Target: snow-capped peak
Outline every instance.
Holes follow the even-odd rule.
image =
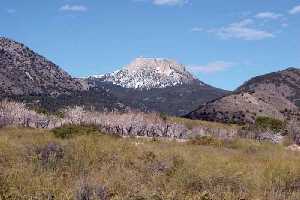
[[[104,81],[112,82],[112,83],[123,87],[130,88],[150,89],[153,88],[163,88],[177,85],[188,84],[196,79],[185,69],[184,65],[180,64],[173,60],[161,58],[137,58],[122,69],[106,75],[102,76],[93,76],[96,78],[100,78]]]
[[[106,76],[104,75],[106,74],[101,74],[99,75],[92,75],[91,77],[100,79]]]

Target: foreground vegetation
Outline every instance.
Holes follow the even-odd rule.
[[[81,132],[80,127],[70,129],[76,132],[65,137],[63,130],[47,131],[49,130],[8,128],[0,130],[0,200],[15,199],[22,200],[32,199],[87,200],[91,199],[110,200],[204,200],[260,199],[265,200],[298,200],[300,195],[300,153],[288,151],[283,146],[245,140],[219,141],[208,137],[196,138],[189,142],[161,141],[146,139],[124,138],[104,135],[91,128],[84,127]]]

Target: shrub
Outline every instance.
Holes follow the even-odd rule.
[[[189,143],[195,145],[200,145],[217,146],[223,146],[223,141],[219,139],[215,138],[211,136],[196,136],[196,137],[190,140]]]
[[[54,143],[51,142],[44,146],[40,147],[36,149],[36,153],[43,166],[51,167],[55,167],[56,166],[58,161],[63,159],[64,155],[64,150],[62,146],[58,144]]]
[[[80,184],[80,185],[76,191],[75,198],[77,200],[90,200],[92,198],[93,194],[93,188],[91,188],[87,183],[84,183]]]
[[[108,200],[110,199],[110,195],[106,187],[103,186],[98,184],[99,185],[95,185],[90,183],[86,181],[81,181],[81,182],[76,189],[75,194],[75,200],[93,200],[91,199],[100,200]]]
[[[95,126],[91,126],[75,125],[62,125],[64,126],[52,129],[52,131],[55,137],[63,139],[70,138],[75,135],[83,135],[94,134],[99,133],[96,127]]]
[[[266,130],[271,130],[277,132],[283,131],[284,130],[286,126],[284,122],[280,120],[271,118],[269,117],[257,117],[255,123],[256,126],[261,129]]]
[[[164,113],[159,113],[160,118],[164,121],[166,121],[168,119],[168,115]]]

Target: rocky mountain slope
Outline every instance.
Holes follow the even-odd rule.
[[[22,44],[2,37],[0,39],[0,95],[30,95],[28,94],[57,96],[61,94],[69,94],[73,92],[82,90],[82,85],[52,62],[34,52]]]
[[[197,108],[199,104],[209,101],[227,94],[227,91],[221,90],[208,85],[193,77],[193,75],[188,72],[183,65],[179,64],[172,60],[166,59],[144,58],[138,58],[124,68],[114,73],[100,76],[94,76],[84,80],[91,88],[102,88],[107,90],[125,104],[135,109],[148,112],[155,111],[165,113],[171,115],[183,115]]]
[[[270,73],[268,74],[256,77],[248,81],[231,94],[215,100],[201,106],[196,110],[188,114],[186,117],[194,119],[200,119],[213,121],[228,122],[241,123],[250,122],[250,123],[254,122],[257,116],[266,116],[282,120],[299,119],[300,81],[300,70],[295,68],[289,68],[282,71]]]
[[[133,109],[150,112],[154,111],[161,112],[172,115],[183,115],[195,109],[200,104],[221,96],[227,93],[225,91],[214,88],[203,83],[195,78],[186,70],[184,66],[168,59],[151,59],[139,58],[135,60],[129,65],[117,72],[98,77],[91,77],[87,79],[76,79],[72,77],[50,61],[31,50],[23,44],[14,41],[6,38],[0,38],[0,99],[11,99],[24,102],[34,107],[47,111],[56,111],[66,106],[81,105],[95,110],[122,111]]]
[[[184,65],[180,64],[173,60],[167,59],[145,58],[138,58],[124,68],[120,70],[113,73],[102,76],[95,76],[102,79],[103,81],[110,82],[117,85],[127,88],[144,89],[159,88],[163,88],[192,83],[192,82],[196,80],[185,68]]]
[[[43,110],[52,111],[56,111],[63,107],[75,105],[84,105],[88,107],[93,107],[99,110],[122,110],[126,109],[126,106],[120,102],[117,98],[104,89],[99,88],[96,90],[93,89],[89,90],[79,81],[73,78],[66,72],[50,61],[34,52],[23,44],[14,41],[6,38],[0,37],[0,99],[11,99],[23,102]]]

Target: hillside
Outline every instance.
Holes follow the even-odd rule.
[[[288,68],[285,70],[271,73],[253,78],[245,83],[236,90],[238,92],[251,92],[258,93],[258,95],[263,95],[263,94],[279,98],[284,98],[288,100],[295,105],[300,106],[300,69],[294,68]],[[282,105],[282,102],[278,101],[278,103],[276,99],[268,99],[264,98],[264,100],[278,108]]]
[[[24,45],[9,39],[0,37],[0,96],[9,95],[42,95],[57,96],[61,94],[69,94],[73,92],[82,90],[82,85],[59,67],[50,61],[34,52]]]
[[[299,119],[299,110],[300,86],[300,70],[295,68],[289,68],[282,71],[270,73],[268,74],[256,77],[248,81],[231,94],[221,98],[212,101],[204,105],[200,106],[200,108],[187,115],[188,118],[197,119],[201,119],[213,121],[228,122],[243,123],[248,122],[253,123],[257,116],[267,116],[273,118],[282,120]]]

